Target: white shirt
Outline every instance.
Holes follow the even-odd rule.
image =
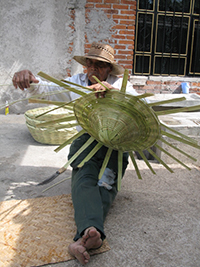
[[[41,94],[49,92],[58,91],[62,91],[63,89],[54,83],[41,80],[39,77],[35,77],[39,80],[38,84],[31,85],[31,86],[28,90],[31,95]],[[54,101],[60,101],[67,102],[73,100],[74,100],[80,97],[81,96],[72,92],[63,92],[65,93],[54,94],[45,96],[45,100],[46,99]],[[87,74],[80,73],[80,74],[75,75],[64,80],[69,81],[84,86],[88,86],[88,78]],[[108,75],[108,77],[106,81],[114,87],[114,88],[121,89],[122,81],[123,79],[113,75]],[[128,81],[127,84],[126,93],[134,95],[138,95],[138,94],[133,88],[132,84]]]
[[[58,86],[54,83],[41,80],[39,77],[35,77],[40,81],[38,82],[40,83],[31,85],[29,89],[28,90],[31,95],[43,94],[50,92],[57,91],[61,91],[64,89],[59,86]],[[82,96],[73,92],[63,92],[61,93],[49,95],[44,95],[44,98],[48,100],[55,101],[69,102],[78,98]],[[87,74],[80,73],[80,74],[75,75],[64,80],[69,81],[84,86],[88,86],[88,78]],[[108,77],[106,81],[114,87],[114,88],[121,89],[121,87],[123,79],[113,75],[108,75]],[[127,82],[126,93],[133,95],[138,95],[138,94],[133,88],[132,84],[129,82]],[[79,131],[83,128],[81,126],[77,126],[77,130]],[[71,86],[75,87],[76,86],[70,85]],[[92,91],[87,91],[90,92]]]

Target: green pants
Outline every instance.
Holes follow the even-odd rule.
[[[104,221],[113,201],[114,201],[117,193],[117,178],[115,179],[112,189],[109,190],[104,187],[100,187],[97,183],[98,183],[98,176],[104,159],[107,151],[107,149],[105,146],[101,147],[99,151],[87,162],[85,163],[83,167],[79,168],[77,166],[94,147],[97,143],[95,140],[89,147],[78,156],[78,158],[73,161],[71,165],[73,169],[72,172],[72,199],[75,212],[75,220],[77,228],[77,233],[74,239],[75,241],[79,239],[83,234],[85,229],[89,227],[94,226],[101,234],[102,241],[106,237],[104,231]],[[84,134],[75,140],[71,145],[69,154],[68,158],[70,159],[79,148],[90,138],[89,134]],[[107,168],[111,169],[115,173],[117,177],[118,161],[118,151],[113,151],[107,166]],[[128,164],[128,153],[123,153],[123,175]]]

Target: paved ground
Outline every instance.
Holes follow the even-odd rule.
[[[157,175],[153,175],[146,166],[143,161],[137,161],[143,177],[142,181],[138,179],[131,164],[130,164],[122,183],[122,188],[115,201],[106,221],[105,226],[107,237],[111,250],[105,253],[92,257],[88,267],[118,267],[159,267],[163,266],[170,267],[200,267],[200,166],[190,165],[192,169],[190,172],[179,165],[170,165],[174,171],[173,175],[158,163],[152,163]],[[70,180],[63,183],[44,193],[41,192],[45,187],[35,187],[36,183],[48,177],[66,162],[67,148],[57,154],[53,151],[55,146],[42,145],[33,140],[26,127],[23,115],[0,115],[0,142],[1,146],[0,163],[0,201],[14,199],[23,199],[40,196],[49,196],[70,193]],[[68,262],[46,265],[49,267],[76,267],[81,266],[76,260]],[[70,175],[70,169],[56,180],[58,181]]]

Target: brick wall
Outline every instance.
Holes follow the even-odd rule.
[[[114,47],[115,51],[115,55],[116,61],[120,64],[125,68],[129,70],[130,79],[133,84],[134,88],[140,93],[145,93],[145,92],[157,94],[164,93],[162,94],[178,93],[182,93],[181,84],[183,82],[188,82],[190,87],[190,93],[196,93],[200,95],[200,78],[169,77],[153,76],[139,76],[139,77],[131,75],[132,71],[133,59],[134,43],[135,31],[136,9],[136,5],[137,1],[131,0],[87,0],[85,5],[86,19],[86,25],[88,22],[89,13],[92,10],[97,10],[99,9],[104,11],[108,18],[113,20],[115,24],[112,28],[112,34],[109,40],[98,40],[101,41],[105,41],[109,43]],[[85,39],[85,53],[87,53],[90,47],[90,43],[89,43],[86,34]]]
[[[158,76],[132,76],[134,75],[130,76],[130,80],[133,85],[133,86],[137,91],[139,93],[144,93],[165,94],[178,94],[182,93],[182,89],[181,84],[186,81],[189,85],[189,93],[195,93],[200,95],[200,78],[195,77],[197,78],[191,77],[193,78],[185,77],[181,77],[175,76],[177,77],[165,76],[166,77]]]
[[[111,37],[108,41],[115,49],[115,56],[117,63],[123,65],[124,68],[128,69],[131,75],[132,69],[133,58],[134,42],[135,27],[136,5],[136,1],[130,0],[87,0],[85,8],[86,8],[86,20],[87,22],[89,12],[93,9],[100,9],[104,11],[108,18],[112,19],[116,23],[112,28],[112,33]],[[87,53],[90,46],[86,35],[85,53]],[[106,41],[104,40],[98,40],[101,41]]]

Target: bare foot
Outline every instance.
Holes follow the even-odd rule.
[[[99,233],[95,227],[90,227],[86,229],[83,236],[82,237],[83,246],[88,250],[92,249],[96,249],[100,247],[101,247],[102,243],[103,242],[101,238],[101,234]]]
[[[69,253],[73,256],[76,257],[81,264],[84,265],[89,262],[90,256],[88,252],[87,252],[85,247],[83,245],[82,238],[80,239],[75,242],[70,244],[68,248]]]

